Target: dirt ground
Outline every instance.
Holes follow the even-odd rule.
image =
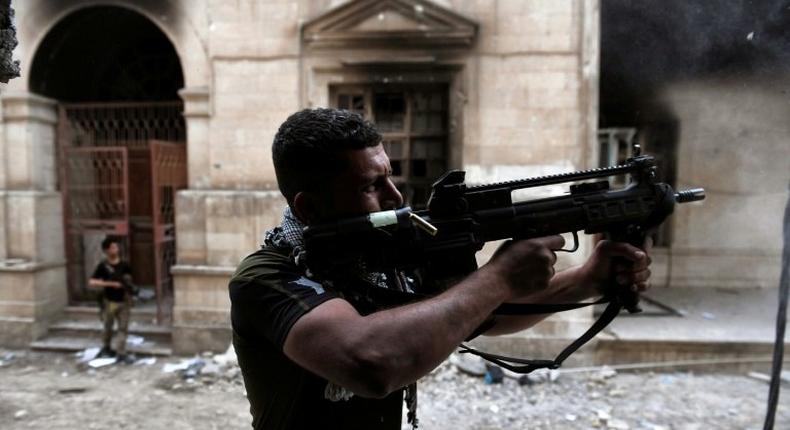
[[[562,374],[553,382],[537,379],[527,386],[507,377],[502,384],[486,385],[483,379],[463,374],[447,362],[420,383],[418,415],[423,429],[645,429],[654,430],[761,429],[768,389],[767,383],[741,375],[696,375],[685,373],[616,373]],[[118,364],[92,369],[70,354],[0,350],[0,428],[8,430],[25,429],[250,429],[250,417],[242,380],[236,367],[204,367],[209,371],[186,380],[181,372],[164,373],[165,364],[183,362],[182,358],[159,359],[153,364],[122,365]],[[775,429],[790,429],[790,393],[782,393]],[[203,357],[210,364],[211,357]]]

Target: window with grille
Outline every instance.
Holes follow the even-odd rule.
[[[383,146],[390,159],[393,171],[393,181],[404,196],[405,202],[415,208],[423,208],[429,196],[431,184],[447,170],[448,148],[448,87],[439,85],[398,87],[370,85],[372,86],[337,86],[331,88],[330,95],[335,107],[357,112],[375,124],[383,138]]]

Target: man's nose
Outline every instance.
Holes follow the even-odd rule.
[[[393,209],[402,207],[404,203],[403,196],[392,181],[388,178],[386,193],[383,197],[381,204],[382,209]]]

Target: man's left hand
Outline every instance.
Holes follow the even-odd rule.
[[[597,243],[591,256],[581,269],[587,283],[595,285],[599,293],[605,293],[602,290],[610,279],[614,279],[618,284],[628,286],[635,292],[644,292],[649,288],[650,268],[651,260],[649,253],[652,247],[652,239],[648,238],[641,249],[627,243],[602,240]],[[628,264],[616,261],[614,257],[621,257],[629,262]]]

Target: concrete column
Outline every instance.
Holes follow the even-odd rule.
[[[57,187],[56,146],[56,127],[57,119],[55,101],[26,92],[9,92],[2,95],[3,121],[2,152],[3,187],[0,191],[0,345],[22,347],[45,333],[50,320],[58,316],[67,303],[67,294],[63,238],[62,199]]]
[[[9,92],[2,95],[4,130],[5,185],[6,189],[54,191],[57,186],[55,141],[57,117],[54,100],[26,92]]]
[[[179,94],[184,102],[184,117],[186,122],[187,132],[188,183],[190,189],[205,189],[209,187],[210,183],[209,132],[209,123],[212,112],[209,88],[201,86],[202,87],[188,87],[180,90]]]

